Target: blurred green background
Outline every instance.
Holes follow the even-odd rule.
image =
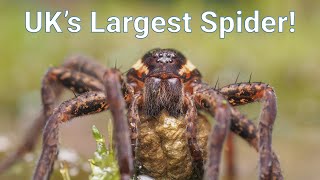
[[[28,128],[41,109],[40,95],[40,87],[41,79],[48,67],[60,65],[69,54],[80,53],[94,57],[103,64],[113,67],[116,61],[124,72],[148,50],[156,47],[169,48],[175,48],[183,52],[199,69],[208,83],[214,84],[219,75],[221,86],[233,83],[240,71],[239,81],[248,81],[250,73],[254,74],[251,81],[260,81],[270,83],[276,90],[279,109],[273,136],[273,148],[279,156],[286,179],[319,179],[320,155],[320,121],[319,117],[320,103],[320,10],[320,2],[308,0],[282,1],[273,0],[269,1],[249,1],[242,3],[235,1],[188,1],[144,1],[105,2],[99,1],[92,1],[88,3],[77,1],[50,1],[42,2],[28,1],[22,2],[0,1],[0,21],[1,25],[0,44],[0,148],[2,156],[7,152],[13,149],[23,138],[24,133]],[[295,33],[290,33],[287,25],[284,33],[229,33],[224,40],[219,39],[218,33],[205,33],[201,31],[201,14],[210,9],[221,16],[235,16],[237,10],[242,10],[243,17],[253,15],[253,10],[259,10],[261,16],[288,16],[291,10],[296,11]],[[149,36],[144,39],[136,39],[132,26],[128,33],[90,33],[90,11],[96,11],[98,16],[98,26],[107,26],[106,19],[111,16],[147,16],[151,17],[160,16],[166,18],[173,16],[181,17],[187,12],[192,16],[191,25],[193,33],[155,33],[150,31]],[[91,125],[95,124],[102,130],[106,130],[108,112],[90,117],[83,117],[66,124],[62,129],[61,136],[61,146],[66,149],[64,153],[71,153],[77,160],[82,159],[82,165],[77,169],[73,169],[74,179],[82,178],[86,179],[87,175],[82,171],[88,169],[86,160],[93,154],[95,147],[95,142],[91,135]],[[25,28],[25,11],[58,11],[67,9],[73,15],[80,16],[82,30],[78,33],[70,33],[66,31],[65,21],[61,21],[64,33],[28,33]],[[237,163],[238,179],[257,179],[258,163],[258,155],[244,142],[237,137]],[[30,179],[40,146],[35,154],[27,154],[24,161],[15,166],[4,175],[0,176],[0,179]],[[256,103],[239,108],[251,118],[256,119],[259,115],[260,105]],[[73,97],[72,93],[67,92],[61,100]],[[60,175],[56,174],[55,179],[61,179]]]

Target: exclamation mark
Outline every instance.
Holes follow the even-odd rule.
[[[290,27],[291,25],[290,31],[291,33],[295,32],[295,29],[293,28],[295,23],[295,12],[290,12]]]

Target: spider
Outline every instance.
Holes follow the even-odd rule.
[[[59,126],[64,123],[76,117],[102,112],[107,110],[111,111],[114,127],[114,139],[121,178],[123,180],[129,179],[140,173],[163,179],[218,179],[221,154],[225,139],[230,130],[244,139],[259,153],[259,179],[283,179],[279,161],[272,149],[271,141],[272,137],[272,129],[276,116],[277,109],[275,92],[268,84],[257,82],[245,82],[232,84],[221,88],[212,87],[202,81],[200,72],[182,53],[173,49],[162,49],[158,48],[149,51],[126,72],[126,77],[116,68],[108,69],[87,57],[81,56],[73,56],[68,58],[62,66],[49,68],[43,79],[41,91],[43,107],[42,113],[36,121],[32,131],[28,132],[25,142],[0,165],[0,172],[11,165],[25,153],[32,150],[38,135],[43,127],[42,151],[34,172],[33,179],[38,180],[49,179],[58,153]],[[258,127],[250,120],[239,112],[234,106],[243,105],[258,101],[263,104]],[[54,109],[54,104],[64,87],[77,93],[76,97],[62,103]],[[216,121],[214,125],[210,125],[204,112],[214,117]]]

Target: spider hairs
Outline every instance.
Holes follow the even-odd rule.
[[[144,107],[147,115],[154,116],[158,115],[163,110],[169,111],[168,112],[171,117],[172,116],[177,117],[182,113],[183,97],[183,85],[180,79],[176,78],[166,79],[163,80],[158,78],[150,77],[152,78],[146,78],[144,94],[145,92],[145,107]]]

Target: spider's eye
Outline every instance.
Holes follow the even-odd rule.
[[[169,63],[173,63],[173,60],[170,55],[166,54],[165,57],[163,54],[159,54],[159,56],[156,61],[158,63],[166,64]]]

